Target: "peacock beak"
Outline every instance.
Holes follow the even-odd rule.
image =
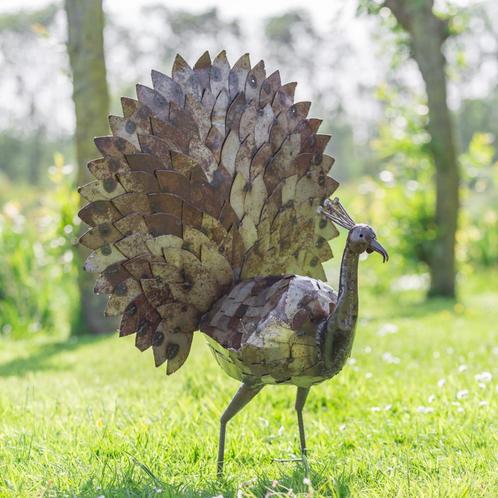
[[[389,257],[388,253],[383,247],[376,239],[372,239],[369,246],[367,250],[368,253],[375,252],[373,251],[377,252],[382,255],[384,263],[388,261]]]

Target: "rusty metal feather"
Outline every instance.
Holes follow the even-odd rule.
[[[204,141],[211,127],[211,122],[210,115],[205,108],[203,104],[192,96],[188,94],[186,98],[185,108],[190,114],[197,126],[198,132],[199,137],[201,141]]]
[[[89,249],[97,249],[105,245],[113,243],[122,238],[122,233],[116,229],[112,223],[108,223],[106,222],[90,229],[81,236],[78,242]]]
[[[248,52],[238,59],[229,72],[228,81],[229,92],[231,100],[235,98],[237,94],[244,91],[245,87],[246,79],[251,67],[250,64],[250,58]]]
[[[134,233],[147,233],[147,227],[144,221],[144,217],[138,213],[134,212],[114,222],[114,225],[125,237]]]
[[[126,257],[118,250],[114,244],[110,244],[101,247],[93,251],[88,257],[85,262],[84,267],[85,270],[91,272],[101,272],[111,265],[126,260]]]
[[[147,240],[152,239],[152,235],[145,233],[137,232],[125,237],[118,241],[114,244],[118,249],[121,253],[125,255],[127,259],[131,259],[137,256],[149,253],[146,243]]]
[[[166,148],[170,151],[174,151],[180,153],[188,153],[190,141],[197,135],[197,132],[189,132],[184,129],[180,128],[162,120],[152,117],[151,121],[154,137],[147,135],[147,137],[159,139],[165,144]],[[140,144],[143,145],[143,135],[139,135]]]
[[[235,162],[236,156],[240,147],[239,133],[235,130],[231,130],[226,139],[222,147],[221,156],[221,160],[223,165],[228,172],[233,176],[235,173]]]
[[[171,158],[172,168],[176,171],[186,176],[189,176],[192,170],[197,166],[197,162],[192,158],[185,154],[171,151]]]
[[[183,106],[185,101],[185,97],[182,86],[175,81],[170,77],[158,71],[152,70],[151,73],[151,77],[153,85],[153,88],[165,98],[167,102],[175,102],[179,106]]]
[[[135,171],[144,171],[155,175],[156,170],[170,169],[172,166],[171,158],[168,154],[160,158],[150,153],[141,152],[135,154],[127,155],[126,160],[129,166],[130,170]]]
[[[211,119],[212,125],[218,129],[222,135],[225,135],[225,129],[227,112],[230,102],[228,93],[226,88],[222,87],[217,97],[212,110]]]
[[[297,85],[295,81],[281,86],[276,92],[272,102],[272,107],[276,115],[282,111],[285,111],[293,104],[294,100],[295,89]]]
[[[89,183],[78,188],[78,191],[83,198],[90,202],[98,200],[108,200],[125,192],[123,188],[114,178],[110,177],[100,181],[98,180]]]
[[[130,214],[137,213],[147,214],[151,212],[149,201],[149,197],[145,193],[141,193],[129,192],[115,197],[112,201],[113,204],[121,214],[122,216],[126,216]]]
[[[281,80],[279,71],[278,70],[274,72],[267,78],[263,82],[260,89],[259,101],[260,107],[264,107],[268,104],[272,105],[271,104],[274,98],[275,94],[281,85]]]
[[[200,83],[201,89],[210,89],[210,79],[211,59],[208,51],[205,51],[197,61],[195,64],[193,69]]]
[[[228,82],[230,67],[226,56],[226,52],[224,50],[218,54],[212,62],[212,66],[210,72],[210,82],[211,90],[214,96],[218,96],[219,93],[224,90],[228,93]]]
[[[187,63],[179,54],[177,54],[172,69],[172,76],[175,81],[181,85],[185,93],[193,95],[200,99],[202,95],[202,90],[201,83],[198,77]]]
[[[192,334],[187,334],[179,332],[173,332],[171,325],[166,319],[162,319],[157,328],[152,339],[152,344],[156,366],[162,365],[167,359],[168,363],[166,369],[168,375],[174,372],[180,368],[187,358],[192,342]]]
[[[266,77],[265,65],[263,60],[261,60],[249,71],[246,80],[245,85],[245,89],[246,99],[249,101],[254,100],[256,105],[260,104],[259,103],[259,96],[261,87]]]
[[[108,136],[104,136],[100,137],[96,137],[94,140],[96,146],[103,155],[106,156],[114,157],[119,159],[123,159],[125,155],[135,153],[139,151],[135,146],[128,141],[120,137]]]
[[[121,217],[119,212],[110,200],[97,200],[83,207],[78,213],[78,215],[82,221],[93,227],[108,222],[112,223]]]
[[[140,192],[144,193],[159,192],[160,188],[156,176],[150,173],[142,171],[130,171],[130,172],[118,175],[119,182],[127,192]]]
[[[169,102],[162,94],[155,90],[141,84],[137,84],[136,87],[137,99],[150,109],[153,115],[162,120],[167,120],[169,116]]]
[[[105,157],[92,160],[87,163],[87,167],[90,172],[96,179],[101,180],[106,180],[114,177],[118,173],[125,172],[129,170],[129,166],[124,158],[123,159],[111,157]]]
[[[141,294],[142,294],[142,289],[138,281],[132,278],[131,278],[119,283],[115,288],[107,303],[105,311],[105,316],[117,316],[122,315],[130,302]]]

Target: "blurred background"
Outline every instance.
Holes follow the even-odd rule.
[[[417,292],[425,298],[456,298],[469,273],[482,274],[483,289],[492,284],[487,271],[498,264],[498,169],[496,143],[498,132],[498,4],[494,1],[450,0],[435,1],[369,0],[241,2],[206,0],[122,0],[86,1],[2,0],[0,7],[0,334],[6,341],[43,334],[60,336],[111,331],[112,323],[95,318],[95,302],[91,296],[92,282],[80,273],[82,254],[73,246],[80,230],[76,214],[80,203],[75,185],[87,182],[86,161],[97,156],[91,136],[108,134],[107,114],[120,114],[120,96],[135,96],[134,83],[150,84],[150,68],[168,73],[177,51],[192,65],[206,48],[213,55],[226,48],[231,64],[248,51],[254,64],[264,57],[268,74],[279,68],[283,81],[298,81],[297,100],[312,100],[311,116],[324,118],[323,132],[332,134],[329,153],[335,157],[334,175],[342,184],[338,193],[355,220],[371,223],[393,256],[389,265],[362,265],[365,292]],[[330,279],[335,280],[342,243],[333,241],[336,257],[328,266]]]

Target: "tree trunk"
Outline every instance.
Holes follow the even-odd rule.
[[[88,161],[99,155],[93,141],[94,136],[108,134],[107,115],[109,111],[109,96],[107,87],[103,40],[104,17],[101,0],[65,0],[65,8],[67,16],[68,38],[67,47],[73,78],[73,99],[75,107],[76,121],[75,142],[78,165],[78,184],[82,185],[91,181],[86,165]],[[79,245],[78,254],[80,260],[78,281],[80,292],[80,308],[73,322],[73,334],[100,333],[112,330],[114,324],[104,317],[105,300],[93,293],[95,276],[82,270],[83,264],[89,251]]]
[[[410,35],[411,50],[421,72],[425,84],[428,101],[429,115],[428,131],[431,138],[430,149],[436,169],[436,197],[435,220],[437,228],[437,236],[431,257],[430,265],[431,279],[430,295],[455,297],[455,239],[458,219],[459,201],[459,173],[451,117],[447,102],[447,93],[445,67],[446,63],[442,48],[447,35],[447,24],[433,14],[433,0],[386,0],[385,4],[395,16],[398,22]]]

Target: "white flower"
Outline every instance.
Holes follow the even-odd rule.
[[[485,400],[481,400],[479,403],[479,406],[483,407],[485,406],[489,406],[489,402]]]
[[[73,259],[73,251],[70,250],[66,250],[64,254],[62,259],[65,264],[70,264]]]
[[[371,406],[371,411],[374,412],[379,412],[381,410],[380,407],[376,406],[372,407]]]
[[[430,407],[422,406],[418,406],[417,408],[417,412],[422,413],[432,413],[434,412],[434,408]]]
[[[398,326],[394,324],[390,323],[387,323],[382,325],[379,329],[377,333],[380,337],[390,334],[394,334],[398,332]]]
[[[345,430],[346,428],[346,424],[341,424],[339,427],[339,431],[341,431],[341,432]]]
[[[373,377],[373,374],[370,372],[366,372],[365,377],[367,379],[369,379]]]
[[[461,364],[458,368],[458,372],[461,373],[465,372],[468,368],[468,366],[464,364]]]
[[[394,182],[394,176],[392,172],[387,170],[384,170],[379,173],[379,177],[382,182],[389,184],[393,184]]]
[[[434,395],[430,395],[428,398],[428,403],[432,403],[436,400],[436,396]]]
[[[307,485],[305,486],[310,486],[311,484],[311,482],[309,478],[305,477],[303,480],[303,484]]]
[[[485,371],[475,375],[475,380],[481,383],[488,382],[490,382],[492,379],[492,375],[490,372],[486,371]]]
[[[457,399],[463,399],[468,397],[469,393],[469,391],[467,390],[459,390],[456,395]]]
[[[372,352],[372,348],[369,346],[365,346],[364,351],[364,353],[368,354]]]
[[[429,276],[426,272],[425,274],[409,275],[404,275],[392,283],[391,288],[394,291],[399,291],[418,290],[426,288],[429,280]]]
[[[446,379],[442,378],[438,381],[437,385],[441,388],[444,387],[446,383]]]
[[[388,411],[391,410],[392,406],[391,404],[388,404],[384,406],[384,411]]]
[[[389,352],[385,352],[382,357],[385,362],[387,363],[394,364],[398,364],[400,363],[400,359]]]
[[[415,191],[418,189],[419,185],[419,184],[417,181],[413,180],[408,180],[406,184],[407,189],[411,191]]]

